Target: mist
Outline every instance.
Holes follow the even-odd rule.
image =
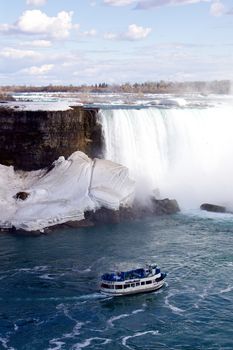
[[[105,157],[128,167],[130,171],[130,175],[137,183],[137,199],[144,200],[155,192],[160,193],[161,198],[167,197],[176,199],[182,209],[196,209],[204,202],[209,202],[233,208],[233,164],[232,160],[233,148],[232,138],[233,122],[233,106],[222,105],[213,107],[199,108],[179,108],[161,109],[155,108],[139,109],[129,109],[103,110],[101,120],[103,126],[106,148]]]

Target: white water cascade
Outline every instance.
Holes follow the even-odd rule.
[[[223,106],[200,108],[146,108],[136,109],[130,108],[101,110],[100,115],[105,141],[105,158],[127,166],[130,171],[130,175],[137,183],[138,196],[143,199],[154,190],[159,190],[161,197],[176,198],[182,209],[196,209],[204,202],[218,204],[233,207],[233,106]]]

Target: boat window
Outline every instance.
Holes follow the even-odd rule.
[[[135,283],[133,283],[132,282],[131,287],[135,287]]]
[[[136,282],[136,286],[139,286],[141,284],[138,282]]]
[[[153,282],[150,280],[145,282],[147,283],[145,284],[151,284]]]
[[[102,283],[101,286],[103,288],[110,289],[111,287],[112,286]]]
[[[124,287],[124,289],[129,288],[131,286],[129,284],[125,284]]]
[[[122,289],[122,285],[115,285],[115,288],[118,289]]]
[[[141,282],[141,285],[145,285],[145,282]]]

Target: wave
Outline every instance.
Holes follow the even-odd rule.
[[[110,327],[114,327],[114,322],[120,320],[120,319],[130,317],[137,314],[145,311],[146,305],[146,304],[141,305],[143,306],[142,308],[133,310],[131,313],[122,314],[115,316],[111,317],[108,321],[107,319],[107,326]]]
[[[15,348],[8,345],[9,341],[9,340],[8,336],[7,338],[0,337],[0,344],[2,345],[3,349],[12,350],[16,350]]]
[[[78,343],[73,346],[72,347],[73,350],[80,350],[87,347],[94,341],[103,341],[101,342],[97,342],[99,343],[97,344],[102,346],[107,344],[111,342],[111,339],[105,338],[96,337],[92,337],[92,338],[85,339],[82,343]]]
[[[149,330],[151,331],[139,332],[138,332],[130,336],[123,337],[122,341],[122,345],[129,349],[133,349],[133,347],[130,347],[127,343],[128,340],[136,337],[140,337],[145,335],[150,334],[154,336],[157,335],[159,335],[159,331],[155,331]]]
[[[172,312],[176,314],[181,315],[185,310],[182,309],[170,303],[169,299],[176,295],[175,293],[171,292],[165,297],[165,304]]]

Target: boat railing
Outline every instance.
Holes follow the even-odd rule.
[[[150,273],[146,270],[142,268],[137,269],[123,272],[113,273],[107,273],[103,275],[102,276],[102,280],[109,281],[109,282],[124,281],[132,279],[139,279],[143,278],[148,277]]]

